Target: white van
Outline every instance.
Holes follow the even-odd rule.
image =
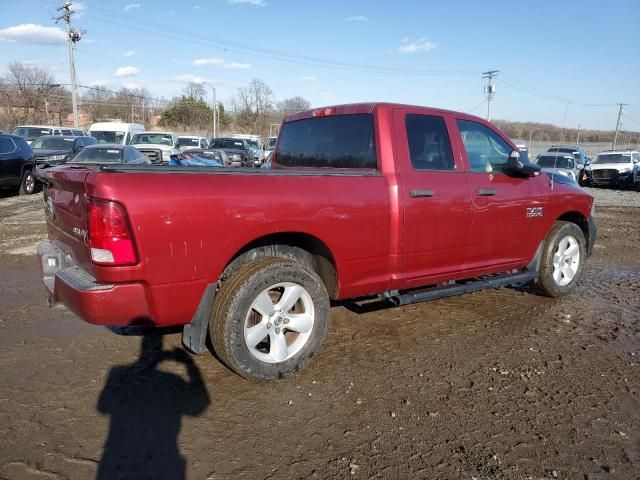
[[[108,143],[112,143],[125,145],[130,143],[132,137],[136,134],[144,131],[144,125],[138,124],[115,122],[101,122],[92,124],[88,131],[88,135],[94,137],[100,144]]]

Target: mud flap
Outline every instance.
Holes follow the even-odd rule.
[[[201,354],[206,348],[206,337],[208,329],[208,323],[212,308],[217,286],[216,284],[209,284],[206,288],[198,307],[193,317],[191,322],[183,326],[182,341],[184,346],[189,350],[195,354]]]
[[[541,241],[537,250],[533,257],[527,266],[527,271],[539,273],[540,269],[541,260],[545,245],[545,241]]]

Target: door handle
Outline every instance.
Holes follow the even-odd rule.
[[[411,198],[424,197],[433,197],[433,190],[429,189],[412,189],[410,193]]]
[[[480,196],[491,196],[496,195],[496,191],[497,190],[493,189],[480,188],[476,190],[477,195]]]

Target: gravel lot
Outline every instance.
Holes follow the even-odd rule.
[[[332,327],[324,349],[304,371],[292,378],[266,384],[250,383],[229,372],[209,353],[194,357],[181,353],[179,333],[168,333],[157,340],[150,355],[157,363],[141,360],[141,336],[125,336],[82,322],[64,308],[47,308],[34,253],[36,242],[45,236],[40,196],[0,198],[0,476],[0,480],[117,478],[262,479],[320,478],[521,479],[640,479],[640,193],[591,189],[597,200],[596,218],[601,236],[576,293],[567,298],[555,300],[534,295],[523,288],[503,288],[403,307],[357,312],[347,304],[332,308]]]

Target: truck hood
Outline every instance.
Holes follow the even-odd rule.
[[[172,152],[176,150],[176,148],[171,146],[166,145],[154,144],[131,144],[131,146],[135,147],[142,150],[145,149],[156,149],[160,150],[164,152]]]
[[[589,165],[589,166],[591,170],[614,169],[619,171],[623,169],[633,168],[634,164],[630,163],[609,163],[607,164],[593,164]]]
[[[51,149],[33,149],[34,156],[39,157],[45,157],[57,155],[67,155],[71,153],[71,150]]]

